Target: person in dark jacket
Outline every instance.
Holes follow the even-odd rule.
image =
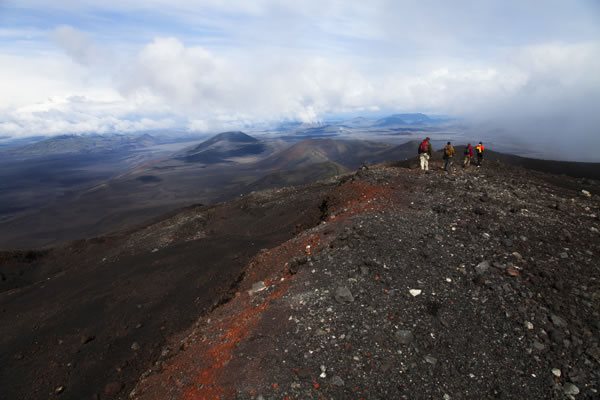
[[[448,172],[449,172],[452,165],[452,160],[455,154],[455,150],[450,141],[446,143],[448,144],[444,147],[443,152],[443,158],[445,162],[444,165],[444,170]]]
[[[481,166],[485,150],[485,148],[481,141],[475,148],[476,153],[477,157],[477,167],[479,167]]]
[[[418,154],[419,154],[421,170],[429,171],[428,162],[432,154],[432,146],[430,142],[430,138],[426,137],[419,145]]]

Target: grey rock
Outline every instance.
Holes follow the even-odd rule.
[[[354,297],[351,292],[347,287],[343,286],[344,287],[338,287],[335,292],[334,296],[336,301],[340,303],[347,303],[352,302],[354,301]]]
[[[545,350],[545,345],[538,341],[534,341],[533,344],[534,349],[541,351]]]
[[[566,395],[576,395],[580,393],[580,392],[579,388],[575,385],[571,383],[568,383],[564,385],[563,390]]]
[[[331,378],[331,383],[336,386],[341,387],[345,385],[345,383],[343,379],[339,376],[336,375]]]
[[[414,340],[414,336],[411,330],[400,330],[396,332],[395,336],[399,343],[404,344],[409,344]]]
[[[249,291],[249,294],[254,294],[266,289],[265,283],[263,281],[259,281],[254,283]]]
[[[131,345],[131,349],[135,351],[141,350],[140,349],[140,345],[136,342],[135,342]]]
[[[482,274],[486,273],[489,269],[490,267],[490,263],[487,261],[483,261],[476,266],[475,269],[478,274]]]
[[[426,362],[431,363],[429,364],[435,365],[437,362],[437,358],[434,357],[430,355],[426,355],[424,358]]]
[[[562,318],[554,314],[551,314],[550,318],[553,324],[557,327],[567,327],[568,325],[566,321]]]
[[[560,253],[559,255],[561,259],[565,259],[569,258],[568,253],[564,252]]]

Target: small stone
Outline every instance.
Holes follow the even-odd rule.
[[[489,269],[490,268],[490,264],[488,261],[484,261],[480,263],[475,267],[475,271],[479,274],[483,274],[486,273]]]
[[[569,254],[565,252],[561,252],[559,255],[561,259],[566,259],[570,256],[567,255]]]
[[[530,322],[529,321],[525,321],[525,326],[528,330],[532,330],[534,329],[534,325]]]
[[[136,342],[135,342],[131,345],[131,349],[135,351],[141,350],[140,349],[140,345]]]
[[[589,191],[585,190],[582,190],[581,192],[584,197],[591,197],[592,195]]]
[[[566,395],[576,395],[580,393],[580,392],[579,388],[575,385],[571,383],[568,383],[564,385],[563,390]]]
[[[257,293],[266,289],[265,283],[263,281],[259,281],[254,283],[251,288],[248,292],[251,295]]]
[[[426,355],[424,358],[426,362],[431,363],[429,364],[435,365],[437,363],[437,359],[434,357],[430,355]]]
[[[65,387],[61,385],[61,386],[56,387],[54,391],[55,394],[60,394],[64,392],[65,388]]]
[[[534,341],[533,343],[533,347],[537,350],[539,351],[543,351],[545,349],[545,345],[538,341]]]
[[[351,292],[347,287],[343,286],[344,287],[338,287],[336,290],[334,297],[337,302],[342,303],[349,303],[354,301],[354,297]]]
[[[444,394],[443,396],[443,400],[451,400],[451,396],[448,394]]]
[[[334,385],[340,387],[344,386],[345,384],[344,380],[339,376],[338,377],[337,375],[332,377],[331,382]]]
[[[412,332],[409,330],[400,330],[396,332],[395,336],[399,343],[404,344],[409,344],[413,341],[414,337]]]
[[[518,277],[520,275],[520,271],[515,267],[514,266],[510,266],[506,269],[506,273],[510,276],[514,277]]]
[[[422,290],[418,289],[410,289],[409,292],[413,297],[415,297],[421,294],[422,292]]]
[[[553,368],[552,370],[552,374],[557,377],[560,377],[561,375],[561,370],[557,368]]]
[[[567,327],[567,322],[562,318],[554,314],[553,313],[550,317],[551,320],[553,324],[557,327]]]

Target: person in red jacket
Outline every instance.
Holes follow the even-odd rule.
[[[430,142],[430,138],[426,137],[419,145],[418,152],[420,160],[421,170],[429,171],[428,164],[429,160],[432,155],[432,146]]]
[[[464,168],[468,168],[470,165],[474,154],[473,147],[469,142],[465,148],[464,153],[463,169]]]

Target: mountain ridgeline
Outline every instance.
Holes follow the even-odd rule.
[[[160,140],[150,135],[113,137],[98,135],[57,137],[14,149],[1,165],[0,198],[0,248],[39,247],[76,239],[96,236],[128,228],[190,204],[214,204],[257,190],[308,184],[352,171],[364,164],[394,162],[415,167],[417,140],[411,140],[399,145],[375,141],[334,137],[306,137],[314,128],[308,128],[298,134],[289,135],[286,139],[261,135],[256,137],[241,132],[224,132],[199,143],[181,143],[175,152],[171,144],[162,145]],[[488,151],[485,161],[500,161],[507,164],[524,166],[544,172],[563,173],[582,178],[600,179],[598,164],[536,160]],[[420,113],[388,116],[387,124],[424,123],[430,118]],[[355,123],[366,123],[361,119],[355,119]],[[77,210],[77,218],[73,218],[73,210]],[[458,162],[462,150],[458,147]],[[438,151],[433,158],[441,158]]]
[[[580,392],[583,399],[596,399],[600,382],[599,306],[600,273],[596,257],[600,254],[600,185],[597,181],[547,174],[487,158],[482,168],[457,169],[452,175],[442,171],[439,151],[434,155],[430,174],[414,168],[416,142],[394,147],[332,140],[302,141],[281,149],[265,141],[270,153],[257,161],[234,161],[235,156],[213,165],[181,160],[179,153],[128,172],[48,212],[19,222],[41,237],[59,233],[38,230],[41,222],[66,227],[74,218],[98,225],[93,209],[101,209],[125,227],[119,231],[39,249],[0,251],[0,386],[6,399],[116,399],[120,400],[302,398],[456,398],[467,392],[474,398],[561,399]],[[228,202],[183,207],[132,227],[126,217],[157,199],[190,201],[211,178],[217,191],[232,190]],[[240,135],[224,135],[203,147],[195,144],[187,150],[216,151],[254,141]],[[403,156],[411,159],[349,170],[369,157]],[[286,183],[308,180],[319,181],[285,188]]]

